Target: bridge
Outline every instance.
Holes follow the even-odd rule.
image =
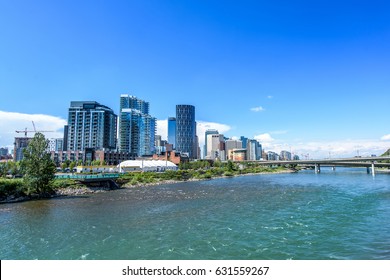
[[[82,182],[87,182],[102,181],[106,181],[116,179],[120,176],[119,175],[118,173],[110,173],[108,174],[57,174],[56,173],[55,178],[62,179],[71,179],[76,180]]]
[[[374,177],[375,175],[375,167],[385,167],[390,168],[390,164],[382,161],[390,161],[390,156],[384,156],[382,157],[365,157],[343,158],[336,158],[303,160],[276,161],[253,161],[260,165],[296,165],[314,167],[316,173],[321,173],[321,166],[328,166],[333,167],[337,166],[352,167],[366,167],[368,171],[371,167],[371,172]]]

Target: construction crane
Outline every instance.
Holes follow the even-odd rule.
[[[53,131],[37,131],[35,125],[35,124],[32,120],[32,125],[33,123],[34,130],[27,130],[27,128],[24,129],[26,130],[16,130],[16,133],[24,133],[25,135],[25,137],[27,137],[27,133],[35,132],[33,133],[42,132],[55,132]]]

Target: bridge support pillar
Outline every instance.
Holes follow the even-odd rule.
[[[372,172],[372,176],[375,176],[375,165],[373,161],[371,167]]]
[[[320,164],[315,164],[315,173],[320,173],[321,172],[320,168]]]

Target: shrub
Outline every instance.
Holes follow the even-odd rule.
[[[227,171],[224,173],[224,176],[231,177],[235,175],[231,172]]]
[[[8,196],[14,195],[15,197],[24,196],[26,193],[25,188],[23,184],[23,180],[21,179],[0,179],[0,199],[4,199]]]

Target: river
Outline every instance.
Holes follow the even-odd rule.
[[[82,259],[99,259],[103,260],[164,259],[264,259],[285,260],[360,259],[367,260],[390,259],[390,175],[379,174],[374,178],[362,169],[339,168],[335,171],[323,168],[321,174],[316,174],[312,171],[303,171],[293,174],[273,174],[248,176],[125,189],[77,197],[69,197],[0,205],[0,259],[51,259],[55,260]]]

